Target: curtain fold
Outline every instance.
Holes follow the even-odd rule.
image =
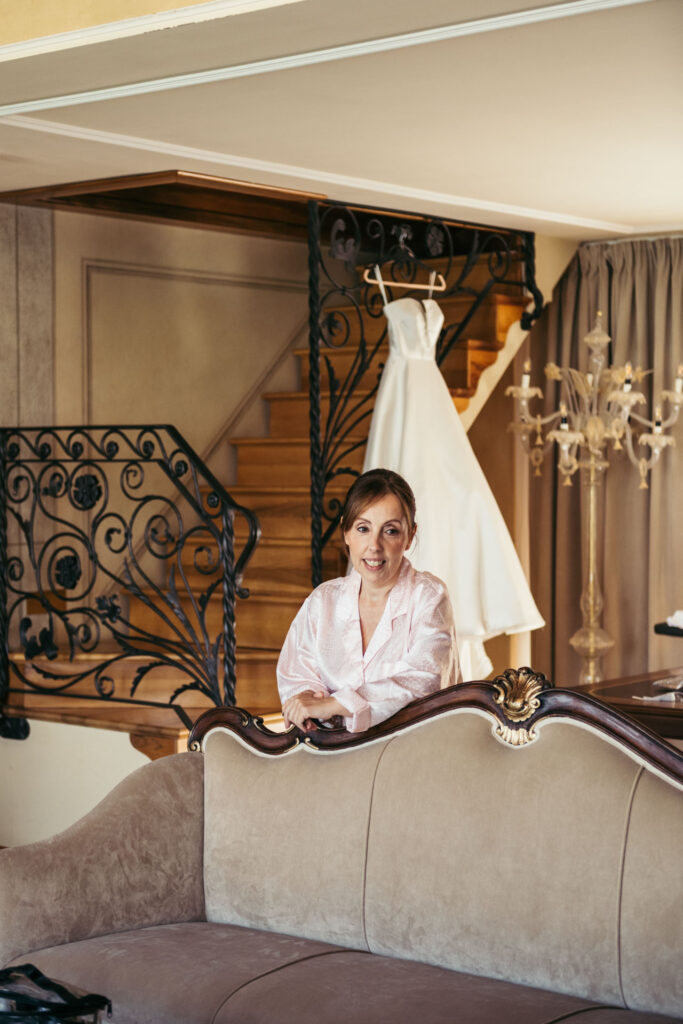
[[[587,244],[580,249],[553,292],[553,298],[529,336],[535,383],[546,361],[587,369],[588,349],[582,342],[599,309],[612,340],[608,362],[653,370],[640,385],[648,401],[646,416],[651,417],[662,389],[672,389],[678,363],[683,362],[683,238],[663,238],[658,240]],[[665,450],[649,477],[649,490],[640,490],[640,475],[625,453],[609,451],[609,467],[605,475],[605,529],[602,572],[604,603],[603,626],[617,643],[605,660],[606,678],[683,664],[683,640],[655,635],[652,626],[683,605],[683,413],[673,430],[676,446]],[[581,624],[580,473],[575,474],[571,487],[563,486],[556,467],[557,451],[547,452],[542,478],[530,477],[531,588],[548,626],[532,635],[533,664],[561,686],[577,683],[582,661],[569,645],[569,638]],[[560,385],[545,381],[543,415],[558,408]]]

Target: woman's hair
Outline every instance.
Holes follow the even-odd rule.
[[[413,491],[403,477],[389,469],[379,468],[365,472],[356,479],[347,493],[341,517],[341,528],[344,533],[348,532],[362,511],[377,500],[388,495],[393,495],[400,501],[408,526],[409,532],[413,531],[415,524],[416,505]]]

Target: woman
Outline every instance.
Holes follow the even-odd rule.
[[[325,582],[308,597],[290,627],[277,666],[278,685],[286,725],[294,724],[306,732],[313,728],[312,718],[324,721],[340,714],[348,731],[359,732],[387,718],[414,699],[460,680],[452,611],[446,586],[430,573],[416,571],[404,556],[415,535],[415,498],[404,478],[387,469],[375,469],[360,476],[348,491],[340,525],[353,568],[348,576]]]

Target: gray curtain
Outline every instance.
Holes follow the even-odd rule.
[[[648,401],[646,416],[651,418],[661,389],[672,389],[677,367],[683,360],[683,238],[660,239],[583,245],[554,290],[552,299],[528,339],[536,383],[544,384],[544,415],[557,408],[559,386],[540,380],[541,368],[549,361],[586,369],[587,350],[581,339],[591,329],[598,309],[612,341],[609,362],[654,370],[640,386]],[[677,447],[666,449],[650,475],[649,490],[639,490],[640,476],[624,452],[611,452],[605,479],[605,527],[602,574],[604,601],[603,625],[617,643],[605,660],[606,678],[683,665],[683,639],[657,636],[652,626],[683,605],[683,412],[673,430]],[[547,626],[532,634],[533,664],[560,685],[573,685],[578,679],[581,661],[567,641],[581,624],[580,474],[575,474],[572,487],[563,487],[556,468],[557,456],[553,450],[546,457],[542,478],[530,477],[531,587]]]

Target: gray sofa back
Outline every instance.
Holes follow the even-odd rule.
[[[578,995],[621,1006],[679,1014],[683,1005],[683,873],[676,870],[683,847],[683,791],[597,729],[562,718],[544,722],[534,742],[515,748],[494,738],[491,719],[475,709],[456,709],[354,749],[318,753],[303,744],[277,757],[253,751],[236,735],[219,727],[205,737],[205,891],[207,919],[305,936]]]

